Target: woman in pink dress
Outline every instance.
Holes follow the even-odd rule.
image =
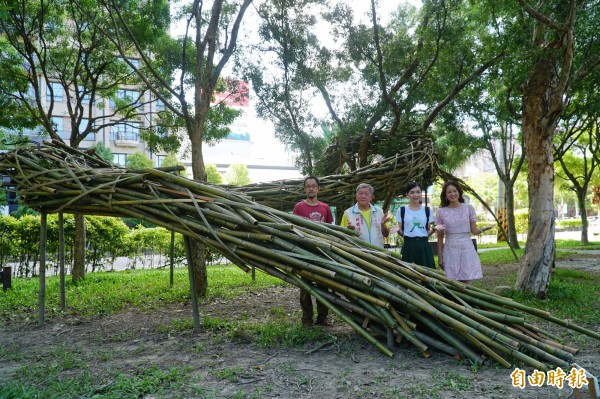
[[[463,190],[456,181],[447,181],[443,187],[441,195],[441,205],[437,212],[435,220],[438,233],[438,262],[440,267],[449,278],[467,283],[473,280],[482,278],[482,271],[479,258],[471,240],[471,234],[479,234],[492,228],[493,226],[478,228],[476,224],[477,218],[473,206],[464,203]]]

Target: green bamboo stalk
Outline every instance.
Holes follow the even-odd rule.
[[[375,346],[383,353],[390,357],[393,357],[393,352],[392,352],[373,337],[365,330],[356,323],[350,318],[348,318],[345,314],[332,304],[327,301],[324,296],[320,295],[314,288],[305,283],[298,277],[292,275],[291,278],[296,281],[298,285],[313,295],[322,303],[335,313],[339,317],[352,327],[356,331],[370,342]]]
[[[480,341],[474,337],[467,334],[463,336],[466,340],[470,342],[474,347],[478,349],[482,352],[486,354],[499,364],[506,368],[511,368],[511,363],[509,362],[490,348]]]
[[[408,310],[408,313],[417,320],[427,327],[450,345],[458,350],[458,352],[465,356],[475,364],[481,365],[484,361],[482,357],[466,345],[451,334],[449,329],[445,329],[442,325],[432,320],[427,316],[416,311]]]

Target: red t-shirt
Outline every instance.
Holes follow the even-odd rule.
[[[296,204],[293,210],[293,214],[318,222],[333,223],[333,216],[330,207],[326,204],[320,201],[315,205],[308,205],[305,201],[301,201]]]

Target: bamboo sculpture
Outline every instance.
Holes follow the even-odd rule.
[[[404,144],[404,150],[391,157],[380,160],[362,168],[340,175],[332,175],[320,178],[320,184],[319,199],[330,205],[344,208],[355,202],[355,188],[360,183],[367,182],[372,185],[377,195],[396,195],[412,180],[418,181],[424,186],[429,186],[432,182],[437,169],[434,154],[433,143],[431,139],[421,137],[417,138],[408,138]],[[303,179],[290,179],[273,182],[259,183],[247,185],[240,187],[227,187],[228,191],[244,194],[263,205],[285,211],[291,210],[297,202],[305,198],[303,190]]]
[[[545,312],[483,290],[448,279],[441,272],[400,261],[394,254],[359,240],[352,231],[337,226],[316,223],[251,201],[247,196],[189,180],[171,173],[166,169],[129,170],[116,167],[98,158],[54,142],[40,147],[26,147],[0,155],[0,173],[10,177],[21,198],[28,206],[46,213],[65,212],[140,218],[197,240],[218,251],[242,269],[256,268],[308,291],[383,353],[392,357],[390,348],[395,341],[409,341],[427,358],[432,347],[458,358],[467,358],[478,365],[489,358],[508,368],[516,360],[541,370],[548,370],[550,365],[568,367],[577,350],[557,342],[557,337],[530,324],[526,320],[533,316],[600,340],[600,334],[559,319]]]

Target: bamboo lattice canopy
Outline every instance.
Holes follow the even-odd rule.
[[[432,139],[420,137],[407,140],[402,151],[390,157],[376,161],[365,167],[347,173],[322,177],[318,176],[320,183],[319,200],[336,207],[347,207],[355,201],[355,188],[360,183],[368,183],[373,186],[377,200],[382,200],[388,196],[397,196],[410,181],[417,181],[426,187],[432,183],[438,170]],[[246,194],[255,201],[269,207],[285,211],[293,209],[294,205],[306,197],[303,188],[303,178],[252,184],[241,187],[226,187],[230,191]]]
[[[382,336],[389,342],[407,340],[427,358],[432,347],[457,358],[467,358],[478,365],[490,359],[506,367],[513,367],[515,361],[544,371],[554,366],[569,367],[577,350],[557,342],[552,335],[528,323],[525,318],[541,318],[559,326],[600,340],[599,326],[588,329],[552,316],[548,313],[469,285],[448,279],[442,272],[402,261],[396,252],[390,252],[361,241],[353,231],[334,225],[317,223],[251,200],[247,195],[190,180],[160,169],[129,170],[116,167],[92,155],[53,142],[40,147],[24,147],[0,155],[0,174],[8,175],[23,201],[29,206],[45,213],[65,212],[140,218],[202,242],[246,271],[253,267],[289,283],[307,290],[358,333],[384,353],[393,357],[393,350],[382,343]],[[352,186],[359,181],[367,180],[383,191],[387,185],[381,165],[363,169],[345,184]],[[385,164],[394,174],[403,159],[394,157],[394,161],[386,160]]]

